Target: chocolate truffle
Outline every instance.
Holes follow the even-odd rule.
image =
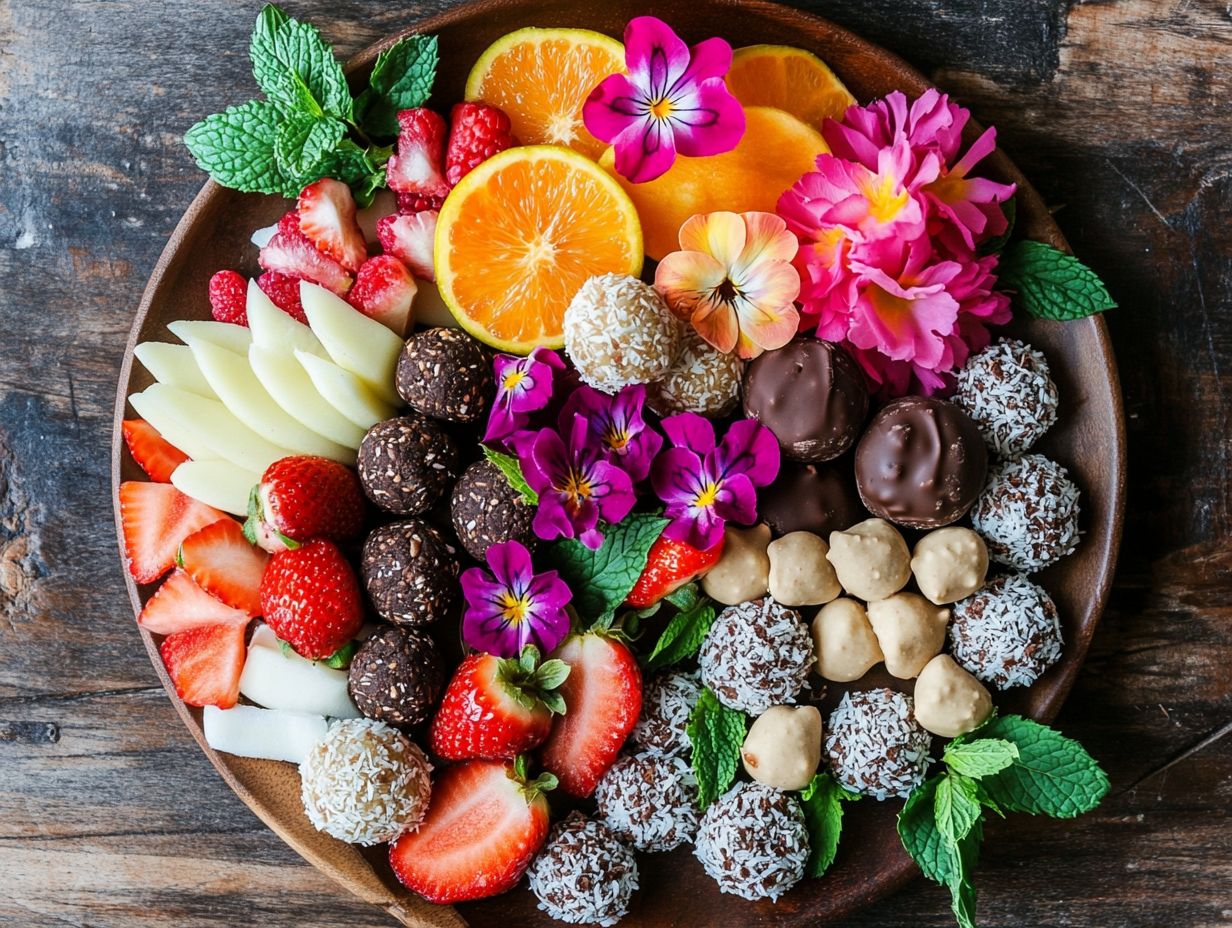
[[[354,655],[348,673],[348,690],[355,704],[365,716],[400,726],[415,726],[427,721],[439,699],[444,682],[442,659],[434,642],[426,633],[412,628],[385,626],[365,641]]]
[[[797,338],[782,348],[763,353],[748,365],[745,376],[743,405],[745,416],[759,421],[774,434],[787,457],[798,461],[817,462],[833,459],[849,449],[858,438],[868,412],[869,394],[863,374],[853,359],[833,343],[806,336]]]
[[[487,460],[481,460],[470,465],[455,484],[451,505],[451,521],[459,540],[468,553],[477,560],[482,561],[489,545],[514,539],[533,551],[538,541],[532,529],[536,508],[525,503],[496,466]]]
[[[891,402],[876,415],[858,444],[855,459],[857,489],[865,506],[872,514],[904,526],[925,529],[936,528],[957,521],[970,509],[983,486],[987,468],[987,448],[974,422],[954,404],[931,397],[909,396]]]
[[[586,819],[581,813],[575,811],[555,826],[542,850],[527,870],[529,887],[539,901],[539,906],[550,918],[570,924],[592,924],[609,928],[627,914],[632,896],[638,886],[639,874],[635,855],[601,822]]]
[[[657,676],[648,681],[643,695],[641,716],[631,735],[631,740],[639,746],[668,753],[682,754],[692,750],[686,731],[689,717],[701,694],[701,686],[697,673],[674,672]]]
[[[696,840],[695,855],[723,893],[730,893],[752,901],[763,899],[776,900],[802,879],[810,852],[808,830],[796,796],[762,784],[741,782],[737,784],[708,808],[702,818]]]
[[[981,681],[1002,689],[1030,685],[1062,656],[1063,637],[1057,608],[1046,592],[1021,574],[1007,574],[994,579],[981,590],[955,604],[949,634],[952,656],[963,667]]]
[[[407,339],[396,368],[396,387],[399,394],[413,409],[431,418],[458,423],[473,423],[486,414],[495,394],[491,358],[485,347],[461,329],[438,327],[415,333]]]
[[[915,719],[912,698],[886,688],[845,693],[827,723],[825,746],[828,766],[839,784],[850,790],[882,800],[892,796],[905,798],[923,781],[929,761],[930,735]]]
[[[1001,339],[969,358],[958,374],[954,402],[974,420],[989,447],[1001,457],[1015,457],[1027,451],[1044,435],[1057,419],[1058,391],[1051,377],[1048,362],[1043,353],[1019,340]]]
[[[971,513],[973,527],[985,539],[990,559],[1027,573],[1042,569],[1074,551],[1079,543],[1079,491],[1064,467],[1040,454],[1028,454],[1019,459],[1002,462],[990,471],[987,482]]]
[[[698,657],[701,680],[727,708],[758,715],[774,704],[791,703],[804,686],[814,661],[811,636],[799,613],[767,598],[727,607],[718,616],[703,640]]]
[[[861,502],[856,488],[850,457],[841,461],[818,464],[806,464],[784,461],[777,477],[770,486],[760,489],[758,495],[758,515],[778,536],[804,530],[827,539],[832,531],[842,531],[867,518],[868,514]]]
[[[367,432],[359,448],[357,469],[364,492],[373,503],[385,510],[402,515],[419,515],[429,510],[451,486],[457,475],[458,453],[453,440],[433,421],[416,413],[378,423]]]
[[[412,519],[380,527],[369,535],[363,547],[361,562],[361,571],[369,597],[376,611],[387,620],[399,625],[422,626],[441,618],[453,608],[457,601],[459,565],[455,551],[434,527],[420,520]]]
[[[670,850],[693,839],[698,825],[697,782],[690,762],[681,757],[652,750],[621,758],[602,777],[595,790],[598,815],[617,837],[643,852],[661,852]]]

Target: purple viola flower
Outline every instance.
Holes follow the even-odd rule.
[[[732,63],[732,47],[721,38],[712,38],[689,48],[666,23],[649,15],[630,20],[624,34],[627,73],[610,74],[590,94],[583,107],[583,123],[594,136],[615,146],[615,170],[636,184],[659,178],[673,165],[677,153],[692,157],[720,154],[734,149],[745,132],[745,116],[741,105],[728,90],[724,79]]]
[[[665,514],[671,521],[664,531],[664,536],[707,550],[722,540],[725,523],[752,524],[757,517],[756,488],[770,484],[777,475],[780,464],[780,448],[772,433],[754,420],[740,420],[731,425],[721,442],[717,443],[713,423],[691,412],[663,419],[662,426],[674,446],[660,454],[654,463],[651,474],[652,487],[666,506]]]
[[[483,438],[483,442],[502,442],[527,425],[530,413],[545,408],[552,399],[555,374],[566,367],[557,352],[541,347],[535,349],[529,356],[519,357],[503,354],[497,355],[493,362],[497,391]]]
[[[589,420],[578,414],[566,430],[567,441],[553,429],[542,429],[528,448],[524,442],[519,447],[519,459],[527,482],[539,495],[539,503],[533,525],[534,532],[540,539],[577,538],[590,549],[599,549],[604,538],[596,526],[601,518],[609,522],[618,522],[628,514],[635,502],[632,482],[626,471],[607,461],[606,450],[592,439]]]
[[[662,448],[663,438],[646,424],[643,415],[646,393],[646,386],[638,384],[625,387],[616,396],[610,396],[587,386],[582,386],[573,393],[561,414],[562,431],[579,414],[588,420],[592,438],[608,451],[608,461],[621,467],[635,484],[645,479],[649,474],[652,461]]]
[[[485,555],[490,570],[473,566],[462,573],[460,580],[466,606],[462,623],[463,640],[468,647],[506,658],[517,658],[527,645],[533,645],[545,654],[556,648],[569,633],[571,621],[566,608],[572,598],[571,590],[555,571],[535,574],[529,551],[517,540],[490,545]]]

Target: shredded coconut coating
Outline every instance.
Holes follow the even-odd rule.
[[[684,333],[682,347],[673,365],[663,378],[648,385],[647,400],[651,408],[662,417],[682,412],[692,412],[709,417],[721,417],[732,411],[737,403],[745,365],[736,354],[719,352],[691,329]]]
[[[805,684],[814,661],[811,636],[799,613],[767,597],[727,608],[719,615],[704,639],[698,658],[702,682],[715,693],[720,702],[729,708],[758,716],[772,705],[792,703]]]
[[[601,822],[589,820],[576,811],[555,826],[543,849],[527,870],[529,885],[539,902],[539,908],[552,918],[570,924],[596,924],[605,927],[615,925],[628,911],[631,898],[638,887],[639,875],[635,855]]]
[[[758,783],[739,783],[709,807],[702,819],[696,839],[695,855],[723,893],[730,893],[752,901],[763,899],[776,900],[802,879],[810,852],[809,834],[796,796]]]
[[[690,763],[683,758],[651,750],[620,759],[601,779],[595,792],[599,818],[622,840],[643,852],[665,852],[692,840],[698,827],[697,782]]]
[[[972,526],[984,537],[991,559],[1026,573],[1032,573],[1054,563],[1075,550],[1080,540],[1080,493],[1063,466],[1039,454],[1030,454],[1016,460],[1002,462],[990,470],[987,481],[971,512]]]
[[[1021,574],[1007,574],[993,580],[981,590],[955,604],[949,632],[952,655],[957,662],[981,681],[1002,689],[1033,684],[1041,674],[1060,659],[1063,648],[1063,637],[1058,611],[1050,596],[1040,587]]]
[[[643,697],[641,717],[631,734],[632,742],[644,748],[654,749],[667,753],[686,753],[692,749],[686,731],[689,717],[701,694],[701,685],[697,673],[676,673],[664,674],[651,679],[646,686]]]
[[[957,376],[956,392],[953,399],[974,421],[988,446],[1001,457],[1016,457],[1028,451],[1057,421],[1058,390],[1051,377],[1048,361],[1042,352],[1019,340],[1001,339],[970,357]]]
[[[431,789],[430,776],[431,766],[424,752],[399,731],[386,723],[369,719],[351,719],[335,723],[300,764],[301,796],[306,814],[316,829],[346,842],[367,846],[387,842],[418,827],[427,811]]]
[[[847,692],[829,718],[825,745],[828,765],[836,780],[847,789],[881,800],[894,796],[905,798],[924,780],[928,764],[931,736],[914,718],[913,698],[886,688],[860,692]]]

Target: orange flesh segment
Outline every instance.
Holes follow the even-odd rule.
[[[857,101],[824,62],[807,52],[789,47],[762,45],[738,49],[735,53],[732,67],[727,76],[728,87],[736,98],[745,106],[770,106],[786,111],[814,128],[819,128],[825,118],[839,119],[848,107]]]

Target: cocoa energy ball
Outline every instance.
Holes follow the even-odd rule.
[[[372,502],[384,510],[401,515],[418,515],[428,511],[452,485],[458,473],[458,452],[454,441],[433,421],[416,413],[380,422],[367,432],[359,448],[357,468],[364,492]]]
[[[851,457],[845,457],[837,461],[815,464],[806,464],[784,461],[778,475],[772,484],[758,491],[758,517],[770,526],[777,536],[797,531],[807,531],[827,539],[831,532],[844,530],[869,517],[856,489]]]
[[[697,782],[690,762],[679,756],[650,750],[619,759],[601,778],[594,793],[599,818],[622,840],[643,852],[660,852],[670,850],[693,839],[698,825]]]
[[[1057,607],[1046,592],[1021,574],[1006,574],[993,580],[978,592],[954,604],[949,633],[951,652],[954,660],[981,681],[1002,689],[1033,684],[1039,676],[1060,658],[1063,647],[1063,637]]]
[[[973,419],[989,447],[1001,457],[1015,457],[1029,450],[1057,421],[1058,390],[1051,377],[1048,362],[1042,352],[1019,340],[1001,339],[969,358],[957,375],[956,392],[952,400]]]
[[[929,760],[930,734],[915,720],[912,698],[886,688],[859,692],[846,692],[827,722],[825,747],[828,765],[836,780],[847,789],[882,800],[892,796],[907,797],[924,779]]]
[[[440,697],[444,681],[442,658],[433,640],[425,633],[416,629],[396,626],[385,626],[365,641],[355,653],[348,671],[348,690],[355,704],[365,716],[395,725],[412,727],[424,723],[432,713]]]
[[[971,513],[973,527],[984,538],[990,559],[1026,573],[1032,573],[1057,561],[1075,550],[1080,540],[1079,521],[1079,491],[1064,467],[1040,454],[1028,454],[1016,460],[1004,461],[991,470],[986,484]]]
[[[458,596],[459,565],[456,553],[435,528],[422,520],[412,519],[377,528],[367,537],[361,556],[361,572],[368,595],[375,609],[382,618],[399,625],[421,626],[442,618],[455,606]]]
[[[481,344],[461,329],[436,327],[413,334],[407,340],[398,362],[396,372],[396,387],[399,394],[413,409],[431,418],[464,424],[478,421],[486,415],[495,394],[491,355]]]
[[[631,899],[638,886],[639,873],[635,855],[601,822],[589,820],[575,811],[554,827],[544,847],[527,870],[529,886],[539,902],[539,908],[551,918],[565,923],[610,926],[615,925],[628,911]]]
[[[458,539],[469,554],[482,562],[489,545],[514,539],[533,551],[537,543],[533,525],[536,508],[523,502],[519,493],[513,489],[501,471],[489,461],[481,460],[470,465],[455,484],[451,504],[451,520]]]
[[[748,900],[776,899],[795,885],[803,877],[810,850],[807,827],[796,795],[760,784],[743,782],[737,784],[708,808],[702,818],[696,838],[695,855],[723,893],[730,893]]]
[[[646,685],[643,697],[641,716],[631,735],[631,740],[641,747],[669,753],[684,754],[692,749],[686,732],[689,716],[700,698],[701,686],[697,673],[674,672],[660,675],[650,679]]]
[[[767,597],[726,608],[719,614],[702,643],[698,658],[702,682],[713,691],[720,702],[729,708],[757,715],[776,704],[791,703],[805,685],[814,660],[811,636],[799,613]]]

